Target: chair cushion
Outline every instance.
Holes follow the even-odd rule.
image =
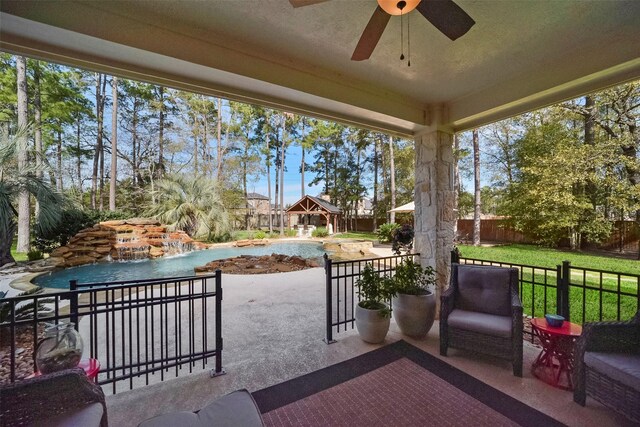
[[[617,353],[585,352],[583,362],[591,369],[593,369],[635,390],[640,391],[640,355],[633,354]]]
[[[200,425],[205,426],[226,426],[230,427],[243,426],[264,426],[263,421],[256,403],[252,396],[248,391],[243,389],[228,394],[216,400],[202,409],[198,414]]]
[[[511,316],[510,280],[510,268],[487,266],[464,265],[458,265],[456,307],[463,310],[480,312],[500,316]]]
[[[252,396],[248,391],[243,389],[231,393],[217,399],[213,402],[201,409],[198,413],[188,412],[180,412],[165,414],[149,419],[139,424],[139,427],[203,427],[207,426],[234,427],[238,426],[247,427],[255,426],[257,427],[264,426],[260,412]]]
[[[43,427],[85,427],[100,426],[101,421],[103,414],[103,407],[101,403],[93,403],[83,407],[80,409],[49,418],[48,419],[34,422],[32,426]]]
[[[462,310],[458,309],[454,309],[449,315],[447,323],[450,328],[461,329],[497,337],[511,338],[512,334],[512,318],[505,316],[499,316],[491,314]]]

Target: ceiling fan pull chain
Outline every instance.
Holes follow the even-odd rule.
[[[404,53],[403,48],[404,50],[403,32],[403,17],[402,8],[401,11],[401,15],[400,13],[401,19],[401,53],[400,60],[404,60]]]
[[[408,15],[407,18],[407,29],[408,49],[408,66],[409,68],[411,64],[411,60],[410,41],[410,15]]]

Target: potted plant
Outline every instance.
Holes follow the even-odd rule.
[[[360,278],[356,281],[357,293],[360,298],[355,310],[355,318],[356,326],[360,336],[365,342],[374,343],[379,343],[383,342],[389,329],[390,323],[391,311],[389,307],[386,303],[393,294],[391,283],[390,279],[386,276],[380,276],[373,268],[370,264],[366,264],[361,273]]]
[[[436,279],[434,269],[429,266],[424,268],[419,264],[408,258],[395,267],[395,274],[391,279],[393,296],[392,303],[394,318],[403,334],[416,338],[422,338],[428,333],[432,326],[435,318],[435,309],[436,305],[435,292]]]

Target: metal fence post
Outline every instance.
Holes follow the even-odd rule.
[[[324,258],[324,262],[326,283],[326,336],[324,342],[327,344],[335,343],[337,341],[333,340],[332,319],[333,310],[332,305],[332,261],[325,252]]]
[[[77,280],[70,280],[70,291],[71,291],[69,299],[70,299],[70,321],[73,322],[76,330],[79,330],[78,319],[78,295],[76,291],[78,287],[77,284]]]
[[[216,343],[215,364],[215,369],[210,373],[211,377],[219,376],[226,373],[222,367],[222,352],[223,348],[222,327],[222,303],[223,295],[221,279],[221,270],[217,269],[215,272],[215,339]]]
[[[569,261],[563,261],[562,267],[563,289],[562,309],[561,314],[567,321],[570,321],[570,309],[569,290],[571,282],[571,267]]]

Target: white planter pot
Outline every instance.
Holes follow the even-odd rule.
[[[377,344],[383,342],[386,336],[390,326],[390,318],[381,316],[380,310],[371,310],[362,307],[358,304],[355,311],[355,320],[357,329],[360,336],[365,342]]]
[[[424,295],[418,295],[398,294],[392,300],[392,306],[394,318],[403,334],[416,338],[421,338],[427,335],[433,324],[435,317],[435,312],[436,304],[435,293],[431,292]]]

